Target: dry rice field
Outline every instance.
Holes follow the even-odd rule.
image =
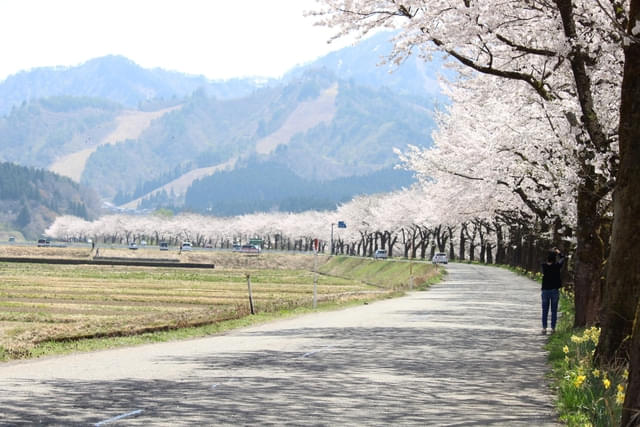
[[[0,262],[0,351],[12,358],[19,357],[41,342],[75,340],[87,338],[134,335],[149,332],[210,324],[225,320],[249,315],[247,275],[250,275],[254,305],[257,312],[273,311],[311,304],[313,288],[313,256],[263,253],[257,257],[222,251],[196,251],[189,253],[165,252],[149,249],[134,251],[123,249],[101,249],[101,256],[178,258],[182,261],[215,263],[216,269],[197,269],[154,267],[38,264]],[[318,275],[318,301],[341,301],[372,297],[389,292],[357,281]],[[26,247],[0,247],[0,256],[91,258],[90,248],[38,248]]]

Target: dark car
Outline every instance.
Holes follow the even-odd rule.
[[[241,246],[240,252],[245,253],[260,253],[261,249],[258,247],[254,245],[248,244],[246,244]]]

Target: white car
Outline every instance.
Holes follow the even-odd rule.
[[[186,241],[182,243],[181,250],[184,251],[190,251],[192,250],[192,246],[191,242],[187,241]]]
[[[387,259],[388,255],[386,250],[384,249],[379,249],[375,251],[374,255],[374,259]]]
[[[448,264],[448,257],[446,253],[440,252],[438,253],[436,253],[432,259],[432,263],[436,264],[440,263],[444,264]]]

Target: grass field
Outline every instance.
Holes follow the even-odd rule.
[[[193,262],[215,262],[216,269],[193,269],[150,267],[0,263],[0,360],[30,357],[40,353],[38,349],[56,343],[67,343],[93,339],[134,336],[203,326],[246,317],[249,313],[247,274],[251,277],[254,306],[258,313],[270,313],[311,306],[313,289],[313,257],[308,255],[262,254],[257,258],[235,253],[215,251],[195,251],[180,258]],[[370,300],[388,296],[398,289],[406,288],[408,263],[382,262],[360,259],[356,262],[337,257],[328,262],[326,258],[319,256],[322,274],[318,275],[318,302],[343,304],[355,300]],[[75,248],[21,248],[22,256],[89,257],[87,253]],[[149,253],[113,249],[108,255],[149,257]],[[0,251],[5,256],[14,256],[5,249]],[[432,267],[423,263],[419,269]]]

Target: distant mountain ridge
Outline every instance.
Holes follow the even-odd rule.
[[[281,79],[238,79],[214,83],[201,76],[191,76],[157,69],[145,70],[126,58],[110,56],[89,61],[79,67],[38,69],[12,76],[0,84],[0,99],[9,110],[0,120],[0,159],[38,168],[49,168],[95,189],[104,200],[124,207],[165,205],[180,209],[212,209],[212,202],[228,206],[228,212],[241,209],[242,204],[203,196],[208,192],[201,186],[213,185],[217,174],[232,174],[246,166],[248,159],[266,167],[256,166],[265,182],[283,176],[309,183],[295,187],[323,194],[324,198],[281,195],[246,208],[261,206],[298,209],[295,204],[333,206],[342,199],[338,191],[322,193],[322,183],[330,182],[354,189],[350,194],[389,191],[408,185],[406,176],[390,173],[382,180],[364,178],[392,168],[398,161],[392,149],[410,144],[429,146],[434,125],[432,111],[442,100],[436,80],[441,63],[426,64],[409,60],[391,75],[387,69],[374,67],[380,59],[371,52],[389,52],[388,34],[379,34],[353,47],[346,48],[294,69]],[[198,192],[191,188],[199,179]]]
[[[199,89],[204,89],[208,95],[223,99],[235,98],[247,95],[256,89],[269,83],[271,79],[257,78],[243,78],[215,81],[204,77],[159,69],[144,69],[125,57],[111,55],[90,60],[78,66],[72,67],[44,67],[18,73],[10,76],[0,83],[0,115],[6,115],[13,108],[27,101],[58,96],[89,97],[107,99],[120,104],[127,108],[144,108],[147,101],[161,99],[169,100],[175,97],[180,98],[187,96]]]
[[[438,80],[440,74],[448,78],[452,78],[452,73],[443,67],[444,61],[440,56],[434,55],[431,61],[427,62],[415,54],[410,56],[402,64],[386,63],[385,60],[391,52],[392,46],[389,41],[393,36],[393,32],[380,32],[359,42],[356,46],[350,46],[330,53],[312,62],[295,67],[284,75],[283,80],[287,81],[294,80],[310,70],[317,69],[325,69],[338,76],[343,80],[352,80],[361,86],[365,86],[375,89],[387,88],[397,94],[435,98],[441,101],[447,101],[442,95]]]

